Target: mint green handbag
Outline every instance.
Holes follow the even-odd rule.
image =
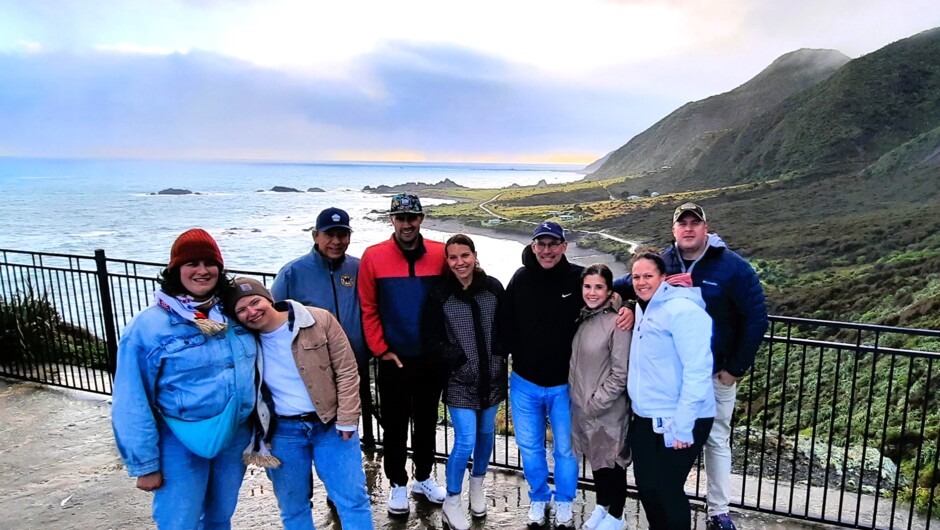
[[[233,394],[223,410],[216,416],[201,420],[184,420],[160,414],[174,435],[185,447],[198,456],[209,459],[214,458],[230,443],[238,427],[238,403]]]

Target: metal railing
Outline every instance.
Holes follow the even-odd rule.
[[[854,528],[940,529],[937,519],[940,502],[940,401],[937,394],[940,381],[940,331],[910,329],[773,316],[753,372],[739,382],[732,441],[732,506]],[[110,395],[118,339],[131,318],[150,304],[162,264],[107,258],[102,250],[90,256],[0,250],[1,376]],[[498,432],[491,464],[506,469],[522,469],[508,411],[498,416]],[[363,439],[383,440],[377,416],[381,406],[376,397],[375,410],[364,401]],[[705,499],[705,475],[701,460],[686,484],[691,498]],[[438,445],[446,455],[453,437],[445,414]],[[228,271],[235,274],[254,276],[269,285],[274,274],[251,271]],[[589,466],[582,462],[580,480],[582,487],[593,488]]]

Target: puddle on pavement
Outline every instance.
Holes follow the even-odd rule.
[[[381,450],[364,450],[364,468],[366,473],[367,485],[371,498],[376,529],[393,530],[445,529],[450,528],[443,523],[439,506],[427,501],[422,497],[411,498],[411,513],[401,516],[391,516],[384,510],[388,492],[388,484],[384,477]],[[486,518],[471,519],[471,529],[504,529],[521,530],[527,528],[526,517],[529,506],[528,487],[520,473],[490,469],[484,483],[488,509]],[[326,495],[322,483],[316,478],[314,487],[313,506],[316,529],[342,529],[337,514],[326,506]],[[740,530],[800,528],[804,526],[788,521],[745,512],[734,514]],[[595,496],[593,491],[579,489],[574,504],[575,528],[579,528],[595,506]],[[636,498],[628,497],[625,513],[629,529],[643,530],[648,528],[640,503]],[[693,502],[693,512],[697,518],[693,526],[693,530],[705,530],[705,514],[701,505]],[[439,483],[444,484],[444,462],[437,462],[433,471]],[[263,484],[262,494],[271,494],[270,484]],[[464,506],[467,506],[465,478],[464,487]],[[263,471],[255,470],[263,477]],[[543,528],[553,528],[549,524]]]

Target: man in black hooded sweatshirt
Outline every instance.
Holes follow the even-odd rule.
[[[516,271],[506,290],[506,305],[502,323],[512,356],[512,374],[510,382],[510,401],[516,441],[522,456],[523,471],[529,485],[530,508],[527,521],[531,525],[543,525],[546,521],[546,511],[554,497],[553,511],[556,527],[572,527],[572,502],[576,493],[578,465],[572,450],[568,375],[572,341],[578,326],[577,320],[583,303],[581,295],[581,274],[583,267],[569,263],[565,255],[567,244],[562,227],[555,222],[543,222],[536,228],[531,245],[525,248],[522,256],[523,266]],[[552,428],[555,492],[548,487],[548,466],[545,445],[547,416]]]

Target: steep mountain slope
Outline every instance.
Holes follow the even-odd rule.
[[[782,56],[751,80],[729,92],[687,104],[672,113],[607,156],[607,160],[587,178],[594,180],[658,170],[665,166],[672,166],[688,152],[700,150],[702,141],[708,142],[708,133],[741,127],[778,104],[788,97],[818,83],[832,75],[836,70],[849,61],[848,57],[834,50],[802,49]],[[600,160],[587,167],[596,166]]]
[[[723,135],[698,155],[685,161],[679,181],[695,181],[709,186],[777,178],[781,176],[820,173],[834,174],[861,169],[902,144],[940,125],[940,27],[894,43],[849,63],[828,79],[789,98],[743,128]]]

